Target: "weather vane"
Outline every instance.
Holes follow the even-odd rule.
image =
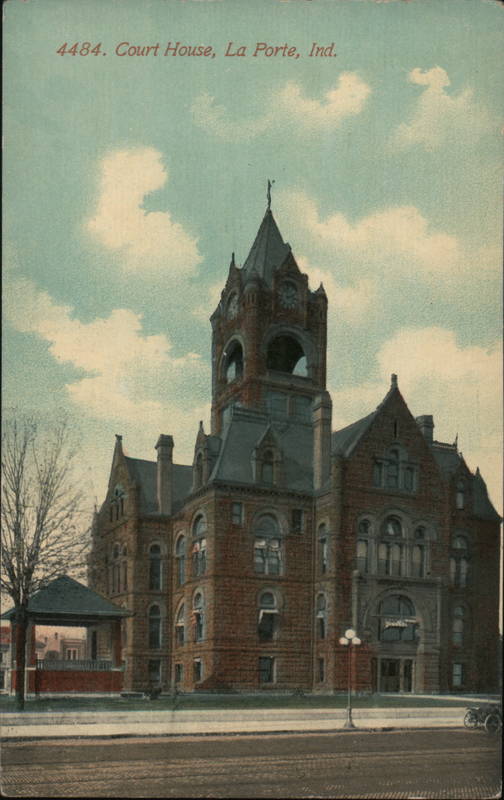
[[[275,181],[275,180],[270,181],[268,178],[267,187],[267,209],[270,210],[271,206],[271,189],[273,183],[274,185]]]

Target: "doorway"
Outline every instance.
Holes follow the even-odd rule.
[[[401,692],[410,693],[413,691],[413,659],[409,658],[380,658],[379,680],[379,692],[386,692],[397,693]]]

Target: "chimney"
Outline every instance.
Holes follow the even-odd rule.
[[[422,434],[428,443],[432,444],[433,440],[433,436],[434,424],[432,415],[423,415],[416,418],[416,421],[419,427]]]
[[[312,412],[313,426],[313,483],[315,491],[322,488],[328,483],[330,478],[331,460],[331,438],[332,404],[330,396],[326,391],[316,397],[313,402]]]
[[[158,511],[162,514],[171,515],[172,511],[172,464],[173,440],[172,436],[161,434],[155,447],[157,451],[157,491]]]

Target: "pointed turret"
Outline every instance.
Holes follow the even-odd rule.
[[[290,245],[284,242],[270,209],[268,208],[262,221],[251,249],[243,267],[243,274],[246,281],[248,273],[255,269],[268,286],[272,286],[274,270],[282,265],[291,250]]]

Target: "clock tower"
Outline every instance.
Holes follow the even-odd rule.
[[[314,292],[310,290],[307,276],[300,271],[289,244],[284,241],[273,216],[268,198],[268,206],[251,249],[242,267],[236,265],[233,252],[227,280],[218,305],[211,318],[212,328],[212,434],[221,434],[234,405],[281,416],[310,420],[313,399],[326,390],[327,298],[322,285]]]

